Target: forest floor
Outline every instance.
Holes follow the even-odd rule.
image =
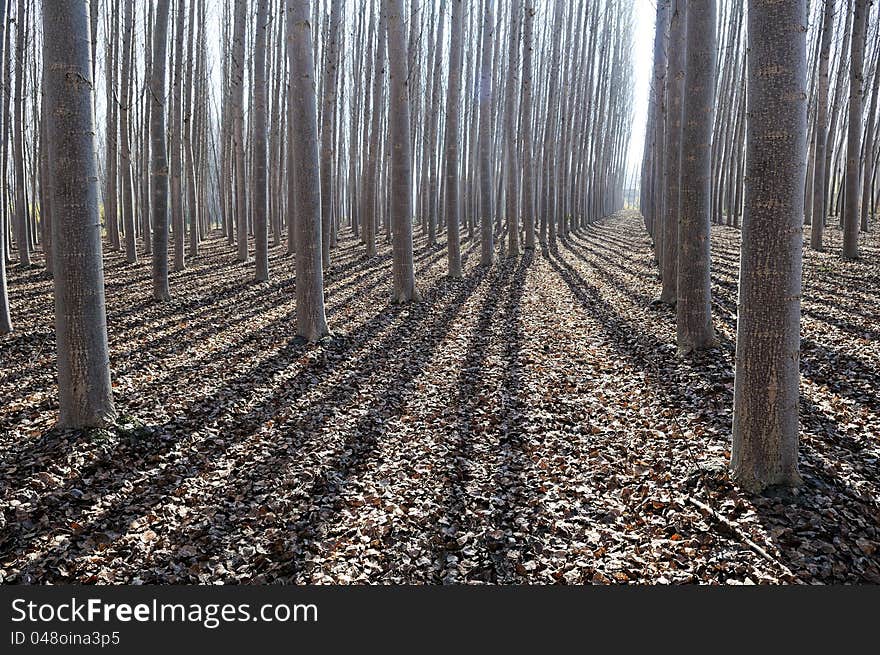
[[[848,264],[839,258],[840,231],[829,228],[827,254],[806,253],[803,321],[801,489],[748,496],[732,485],[726,472],[730,445],[739,231],[713,227],[713,311],[721,345],[708,353],[681,359],[674,352],[674,313],[650,305],[660,292],[647,237],[637,214],[625,211],[559,243],[558,249],[478,268],[479,244],[467,243],[464,280],[445,279],[445,251],[416,240],[417,276],[425,301],[408,307],[389,305],[390,249],[367,262],[353,237],[342,239],[327,280],[327,314],[335,336],[311,347],[295,340],[292,260],[272,248],[272,284],[252,284],[252,265],[233,264],[231,251],[219,237],[207,242],[193,266],[171,277],[172,301],[161,306],[151,301],[149,260],[128,267],[118,253],[106,257],[108,320],[119,429],[62,434],[51,427],[57,415],[51,283],[42,271],[10,268],[10,296],[16,333],[0,339],[0,576],[3,582],[162,583],[464,583],[661,583],[880,582],[880,239],[876,230],[862,241],[863,260]]]

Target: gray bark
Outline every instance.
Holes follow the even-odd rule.
[[[392,269],[393,279],[392,302],[399,303],[422,300],[416,287],[412,238],[412,224],[413,184],[410,129],[409,78],[406,33],[404,26],[403,0],[387,0],[387,40],[390,81],[389,132],[391,152],[391,223],[393,230],[393,256]]]
[[[133,199],[133,185],[131,155],[129,136],[129,111],[131,99],[130,80],[132,61],[132,37],[134,22],[134,0],[124,0],[125,4],[123,36],[121,81],[120,85],[121,101],[119,111],[120,164],[121,168],[121,194],[123,221],[125,233],[125,246],[126,260],[129,264],[137,261],[135,236],[136,235]]]
[[[747,165],[738,304],[732,458],[733,477],[740,486],[751,492],[759,492],[770,485],[794,485],[800,482],[797,463],[802,235],[806,156],[806,0],[748,0],[748,92]]]
[[[6,226],[1,212],[0,214],[0,335],[9,333],[13,330],[10,315],[6,271]],[[0,62],[4,61],[5,56],[6,32],[7,25],[6,16],[6,2],[0,0]]]
[[[843,256],[847,259],[855,259],[859,257],[859,243],[860,165],[863,101],[863,69],[868,13],[868,0],[855,0],[852,33],[849,84],[849,115],[847,139],[847,153],[845,179],[845,192],[843,212],[844,231],[843,246]]]
[[[677,302],[678,252],[678,225],[680,210],[681,143],[686,47],[685,33],[687,4],[686,0],[675,0],[670,26],[669,51],[667,79],[667,115],[665,135],[666,142],[665,151],[665,182],[663,204],[664,211],[663,224],[662,288],[660,301],[673,306]]]
[[[460,168],[460,124],[463,12],[462,0],[451,0],[451,17],[448,88],[447,95],[447,112],[445,154],[445,196],[446,203],[448,276],[455,278],[462,278],[462,264],[461,260],[459,187],[461,175]]]
[[[677,301],[676,305],[678,350],[681,354],[712,347],[716,344],[711,314],[710,247],[711,196],[711,149],[715,92],[716,33],[715,29],[716,13],[715,0],[703,0],[690,4],[686,19],[687,26],[686,69],[682,137],[680,208],[678,231]]]
[[[248,262],[248,240],[246,184],[245,173],[244,114],[244,75],[245,39],[247,15],[247,0],[235,0],[235,7],[232,52],[230,101],[232,114],[232,127],[234,183],[235,189],[235,217],[237,249],[237,262]]]
[[[480,75],[479,112],[480,130],[479,137],[481,220],[481,265],[488,266],[492,264],[494,256],[493,205],[493,186],[492,104],[493,88],[492,72],[493,48],[495,39],[494,20],[494,0],[486,0],[482,26]]]
[[[296,234],[296,309],[297,335],[312,343],[329,334],[325,313],[323,292],[321,202],[317,125],[316,88],[313,41],[308,0],[288,0],[288,55],[290,62],[289,142],[292,152],[289,184],[293,190],[292,197],[295,206],[293,211]]]
[[[335,156],[334,135],[334,127],[337,104],[337,72],[339,61],[339,31],[343,0],[331,0],[331,13],[327,38],[325,45],[325,62],[324,79],[322,84],[321,141],[320,153],[321,161],[321,173],[322,257],[324,269],[330,267],[330,251],[334,201],[333,184],[333,161]]]
[[[89,39],[83,37],[90,34],[88,0],[53,0],[51,9],[43,5],[44,62],[46,74],[47,132],[51,175],[53,179],[51,204],[55,212],[53,241],[55,245],[55,301],[60,411],[59,425],[63,428],[101,427],[113,421],[116,415],[112,396],[105,308],[97,177],[97,169]]]
[[[153,28],[151,95],[150,129],[152,158],[151,174],[153,231],[152,251],[153,293],[154,299],[161,302],[170,300],[168,277],[168,229],[169,171],[167,155],[165,120],[167,51],[169,6],[170,0],[158,0]]]
[[[829,65],[834,19],[834,0],[825,0],[819,67],[819,77],[815,134],[815,151],[811,227],[810,245],[813,250],[821,251],[823,247],[823,238],[826,215],[826,200],[825,196],[826,184],[825,176],[826,170],[825,162],[827,157],[827,136],[829,81]]]
[[[254,142],[253,163],[254,192],[253,198],[256,269],[254,278],[258,282],[268,281],[269,277],[268,248],[268,178],[267,173],[268,155],[267,106],[268,85],[266,63],[269,0],[258,0],[254,64],[254,86],[253,135]]]

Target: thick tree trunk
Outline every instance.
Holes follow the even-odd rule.
[[[859,243],[860,165],[863,101],[863,69],[868,11],[868,0],[855,0],[852,33],[849,84],[849,112],[845,182],[845,197],[843,211],[844,234],[843,245],[843,256],[847,259],[855,259],[859,257]]]
[[[404,26],[405,17],[402,0],[387,0],[387,40],[390,81],[389,130],[391,153],[391,223],[393,230],[393,258],[392,269],[393,279],[392,302],[399,303],[422,300],[416,287],[412,238],[412,218],[413,184],[410,129],[409,78],[406,34]]]
[[[797,467],[802,236],[806,158],[806,0],[748,0],[748,111],[746,192],[741,255],[736,350],[732,461],[733,478],[747,491],[758,492],[771,485],[793,485],[801,482]]]
[[[309,0],[288,0],[288,54],[290,61],[290,99],[289,142],[293,152],[289,183],[294,191],[293,195],[296,238],[296,304],[297,335],[312,343],[329,334],[325,313],[323,288],[321,207],[314,55]]]
[[[153,293],[154,299],[161,302],[170,300],[168,277],[168,227],[169,171],[167,155],[165,120],[167,49],[170,0],[158,0],[153,31],[151,94],[152,100],[150,122],[152,161],[151,171],[153,231],[152,258],[153,280]]]
[[[44,61],[46,74],[47,131],[51,175],[53,179],[51,204],[56,214],[53,224],[55,251],[55,300],[60,408],[59,425],[64,428],[100,427],[114,420],[116,415],[112,395],[106,320],[97,180],[97,167],[89,40],[90,26],[87,0],[53,0],[51,10],[43,4]]]
[[[267,101],[268,86],[266,66],[267,33],[269,28],[268,19],[269,0],[258,0],[254,64],[254,87],[253,136],[254,143],[253,166],[254,192],[253,196],[255,251],[256,262],[255,281],[262,282],[269,280],[268,243],[268,179],[267,174],[268,156]]]
[[[683,116],[681,165],[681,205],[678,234],[677,327],[677,342],[679,354],[713,347],[716,343],[711,313],[710,246],[711,196],[711,151],[715,89],[716,39],[715,25],[716,17],[715,0],[703,0],[690,4],[687,15],[687,59]]]

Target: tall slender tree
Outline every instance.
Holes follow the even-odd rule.
[[[481,265],[488,266],[492,264],[494,255],[493,205],[494,184],[493,179],[492,125],[493,85],[492,64],[495,38],[494,23],[494,0],[485,0],[482,24],[480,72],[479,81],[479,122],[480,193],[481,209]]]
[[[849,83],[849,116],[846,148],[847,152],[845,178],[845,191],[843,213],[844,229],[843,256],[848,259],[855,259],[859,257],[859,247],[858,240],[860,220],[860,172],[863,102],[863,87],[864,79],[863,68],[868,15],[868,0],[854,0],[853,7],[854,11],[852,32]]]
[[[324,77],[322,84],[321,138],[320,156],[321,160],[322,240],[322,257],[324,269],[330,266],[330,253],[332,234],[332,224],[334,213],[333,163],[336,153],[334,131],[338,98],[339,38],[342,15],[343,0],[330,0],[331,9],[324,54]]]
[[[715,91],[716,41],[716,13],[715,0],[701,0],[690,4],[686,19],[686,73],[685,77],[682,136],[680,203],[678,234],[677,299],[676,307],[677,323],[677,343],[679,352],[686,353],[711,347],[716,344],[711,312],[710,247],[711,197],[711,150]]]
[[[7,334],[13,330],[10,313],[6,271],[6,253],[7,249],[6,238],[6,227],[4,219],[5,212],[0,212],[0,335]],[[4,53],[6,41],[7,18],[6,13],[6,3],[0,0],[0,63],[5,59]],[[0,193],[0,198],[5,197],[5,187]],[[6,187],[5,183],[0,182],[0,186]],[[7,122],[4,118],[3,123]]]
[[[681,155],[681,144],[684,85],[687,43],[686,38],[687,0],[674,0],[674,7],[671,15],[666,84],[667,96],[666,100],[667,112],[665,134],[665,172],[664,195],[662,204],[664,213],[663,224],[662,288],[660,301],[673,306],[677,303],[678,261],[678,224],[680,211]]]
[[[462,0],[451,0],[451,23],[449,49],[449,74],[447,96],[445,154],[445,166],[446,178],[445,182],[446,200],[448,276],[459,279],[462,275],[460,232],[461,217],[460,212],[459,184],[461,176],[460,167],[460,139],[461,84],[462,62],[462,36],[464,20],[464,12]]]
[[[771,485],[794,485],[801,482],[797,466],[802,248],[802,232],[806,162],[806,34],[803,27],[806,16],[806,0],[748,0],[748,113],[745,206],[742,237],[737,326],[732,458],[731,463],[734,478],[746,491],[759,492]]]
[[[169,170],[167,154],[165,121],[167,48],[170,0],[157,0],[153,38],[152,52],[153,56],[150,89],[152,101],[150,115],[151,150],[152,154],[151,173],[153,232],[152,255],[153,287],[153,296],[155,300],[161,302],[170,300],[168,276],[168,234]]]
[[[120,161],[121,175],[121,199],[125,240],[126,262],[135,263],[137,259],[136,248],[136,237],[131,154],[130,140],[129,113],[132,95],[131,90],[132,42],[134,23],[134,0],[124,0],[124,10],[122,52],[122,63],[120,83],[119,124]]]
[[[405,17],[402,0],[385,0],[387,4],[387,40],[390,81],[390,97],[389,130],[391,153],[392,184],[391,193],[391,224],[393,228],[393,256],[392,269],[393,281],[392,302],[399,303],[422,300],[416,285],[412,237],[413,185],[410,126],[410,108],[409,79],[406,31],[404,27]]]
[[[55,251],[55,303],[60,409],[59,425],[65,428],[101,427],[114,420],[116,415],[112,394],[107,333],[99,213],[92,75],[90,53],[88,0],[52,0],[43,0],[43,56],[46,74],[45,94],[50,172],[53,179],[51,205],[56,214],[53,223]]]
[[[232,48],[230,100],[232,116],[233,168],[234,173],[235,205],[235,232],[237,247],[237,261],[242,262],[248,261],[248,218],[246,185],[244,129],[244,97],[245,49],[247,14],[247,0],[235,0],[234,24]]]
[[[287,0],[288,17],[288,56],[290,61],[289,140],[292,153],[289,185],[294,191],[292,195],[294,229],[296,233],[296,311],[297,335],[313,343],[329,334],[324,304],[321,239],[322,241],[320,182],[314,53],[309,0]]]
[[[254,65],[254,86],[253,137],[254,146],[253,159],[253,176],[254,192],[253,196],[255,251],[256,263],[255,280],[259,282],[267,281],[269,277],[268,246],[268,178],[267,174],[268,158],[267,104],[268,86],[266,62],[267,36],[269,28],[269,0],[258,0],[257,18],[255,28],[256,35]]]
[[[834,21],[835,0],[825,0],[823,15],[817,98],[817,104],[815,124],[815,148],[813,189],[812,206],[810,246],[814,250],[821,251],[823,246],[823,238],[826,215],[826,200],[825,193],[826,185],[825,174],[826,170],[825,165],[828,134],[827,132],[829,84],[829,63]]]

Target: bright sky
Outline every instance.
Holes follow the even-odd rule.
[[[633,128],[628,158],[628,168],[640,167],[642,158],[647,114],[651,72],[653,65],[653,46],[656,5],[655,0],[634,0],[634,46],[633,55],[634,77],[634,107]]]

